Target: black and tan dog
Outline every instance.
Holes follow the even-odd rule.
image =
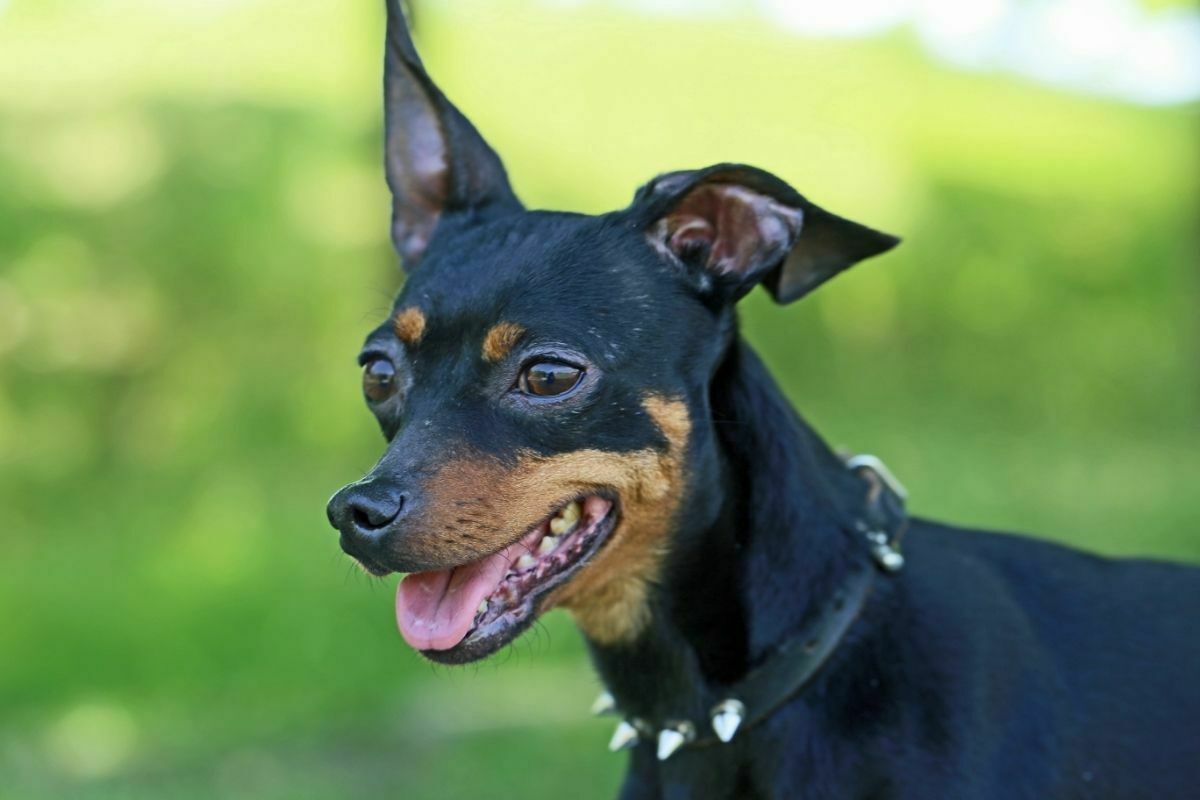
[[[639,190],[628,208],[598,216],[525,210],[510,188],[499,158],[425,74],[394,0],[389,0],[386,69],[386,166],[394,198],[393,237],[409,276],[391,317],[368,337],[361,356],[365,396],[389,444],[371,473],[337,493],[328,508],[344,549],[374,574],[409,572],[397,591],[397,617],[404,639],[433,661],[461,664],[493,654],[553,606],[572,612],[622,721],[611,746],[632,751],[625,798],[1186,798],[1200,794],[1200,571],[1161,563],[1111,561],[1018,537],[959,530],[905,517],[899,488],[877,461],[838,458],[798,417],[737,331],[733,304],[758,283],[782,304],[797,299],[853,263],[893,248],[897,239],[826,212],[765,171],[733,164],[662,175]]]

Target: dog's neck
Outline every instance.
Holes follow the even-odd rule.
[[[722,498],[705,523],[694,528],[683,522],[673,538],[665,574],[655,591],[651,624],[635,642],[616,646],[591,645],[595,665],[625,715],[661,719],[679,715],[704,716],[712,687],[732,683],[768,656],[828,602],[852,565],[868,557],[864,547],[849,534],[863,489],[838,458],[798,416],[756,355],[740,338],[734,340],[710,387],[712,427],[692,440],[691,462],[698,466],[691,494]]]

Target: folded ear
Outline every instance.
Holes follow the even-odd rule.
[[[650,243],[664,255],[698,271],[701,287],[720,292],[727,300],[737,300],[760,281],[778,303],[787,303],[800,298],[836,274],[859,261],[893,248],[900,239],[835,215],[814,205],[773,174],[745,165],[723,164],[700,170],[671,173],[657,177],[639,191],[633,203]]]
[[[386,176],[393,196],[392,238],[407,271],[417,266],[443,213],[468,210],[482,214],[521,209],[499,157],[475,129],[429,78],[415,49],[398,0],[385,0],[387,12],[387,33],[385,67]]]

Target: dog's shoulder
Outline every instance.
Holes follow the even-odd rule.
[[[1081,746],[1100,747],[1106,731],[1120,731],[1148,747],[1142,755],[1152,759],[1156,747],[1186,736],[1200,710],[1200,689],[1194,679],[1200,659],[1200,637],[1195,635],[1194,622],[1200,615],[1200,568],[1147,559],[1108,558],[1020,535],[967,530],[917,520],[906,539],[905,591],[913,610],[914,637],[947,661],[946,676],[982,668],[987,691],[1018,707],[1027,695],[1039,698],[1026,715],[1057,717],[1051,728],[1069,732]],[[1072,730],[1076,720],[1088,720],[1088,726]],[[1007,706],[1000,704],[991,710],[1000,714]]]

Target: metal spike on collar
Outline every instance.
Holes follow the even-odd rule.
[[[627,720],[622,720],[616,727],[608,745],[609,752],[616,752],[630,748],[636,745],[639,738],[639,733],[636,727]]]
[[[871,531],[866,534],[871,546],[872,557],[883,570],[893,573],[902,569],[905,563],[904,556],[891,545],[886,534],[879,531]]]
[[[601,716],[616,712],[616,704],[614,696],[609,691],[604,691],[600,693],[591,706],[590,710],[592,715]]]
[[[905,563],[904,556],[890,547],[888,550],[879,553],[876,557],[878,562],[886,571],[894,573],[902,569]]]
[[[683,721],[662,730],[658,733],[657,748],[657,757],[659,761],[665,761],[686,744],[695,739],[695,727],[689,722]]]
[[[737,699],[729,698],[716,705],[712,710],[710,714],[712,728],[720,741],[726,743],[731,741],[742,723],[746,713],[745,705]]]

